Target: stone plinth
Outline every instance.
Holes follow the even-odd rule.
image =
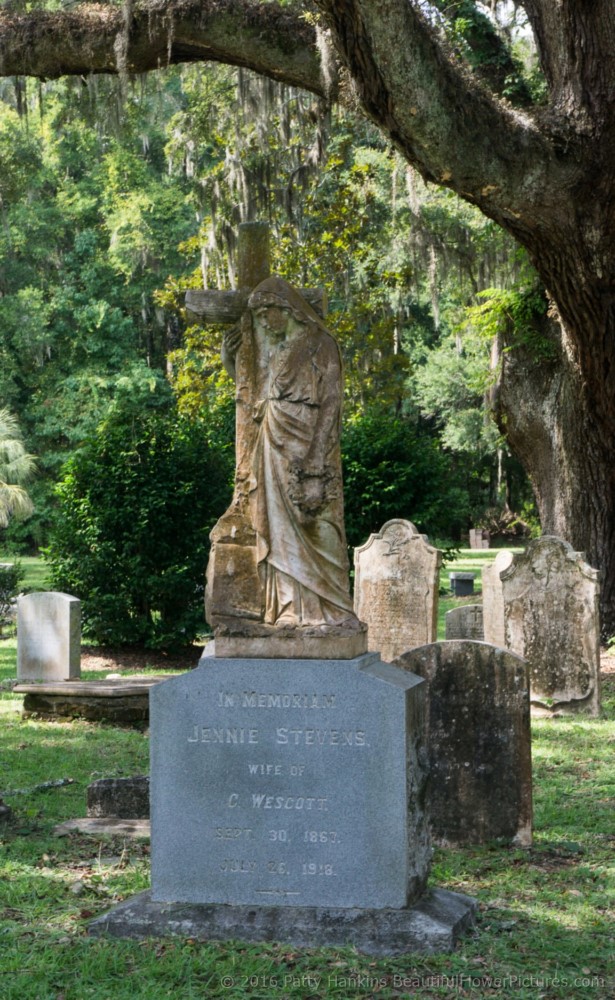
[[[423,893],[429,868],[430,848],[422,807],[425,777],[418,753],[424,725],[424,681],[381,662],[375,654],[351,660],[241,660],[207,656],[194,671],[157,686],[150,695],[151,736],[152,901],[266,907],[405,908]]]
[[[385,524],[379,533],[372,534],[365,544],[355,549],[355,588],[354,603],[356,616],[368,625],[368,649],[379,653],[384,661],[390,662],[407,650],[434,641],[437,631],[438,583],[441,553],[427,543],[426,537],[420,534],[412,523],[401,519],[393,519]]]
[[[75,597],[57,592],[39,592],[19,597],[17,604],[17,633],[18,637],[17,676],[20,681],[59,681],[80,678],[80,642],[81,638],[80,601]]]
[[[346,629],[340,626],[321,629],[317,626],[297,628],[283,628],[261,624],[250,626],[251,635],[226,634],[223,626],[219,626],[215,640],[216,656],[235,658],[266,659],[270,658],[289,659],[319,659],[326,660],[353,659],[367,653],[367,627],[357,623],[358,628]]]
[[[532,705],[542,713],[584,711],[596,717],[600,711],[599,664],[599,589],[598,572],[585,562],[582,553],[575,552],[569,544],[557,537],[545,536],[530,543],[523,554],[516,555],[511,565],[500,574],[503,600],[505,642],[507,647],[527,659],[530,675],[530,690]]]
[[[429,645],[409,652],[395,662],[400,666],[424,677],[428,684],[425,744],[430,768],[428,797],[432,834],[442,844],[484,843],[499,839],[522,846],[531,844],[532,826],[531,736],[527,663],[511,653],[480,642],[451,641]]]
[[[121,903],[111,911],[95,919],[88,927],[88,934],[95,936],[107,935],[122,938],[142,939],[175,936],[199,941],[220,940],[239,940],[251,942],[278,941],[302,948],[355,946],[360,952],[376,956],[392,956],[414,953],[432,954],[454,950],[458,938],[472,926],[477,905],[475,900],[462,894],[436,889],[427,893],[423,899],[408,909],[369,910],[365,909],[213,905],[155,902],[148,891]],[[281,975],[280,986],[285,986]]]
[[[469,596],[474,593],[474,583],[476,574],[469,572],[451,572],[449,576],[451,591],[454,596],[461,597]]]

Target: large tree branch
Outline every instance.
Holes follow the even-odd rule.
[[[481,87],[460,63],[450,58],[442,41],[411,0],[315,0],[323,12],[368,113],[386,131],[407,159],[428,179],[449,186],[523,239],[526,226],[535,228],[551,209],[565,186],[563,175],[569,168],[531,118],[512,109]]]
[[[25,75],[47,78],[93,73],[140,73],[174,63],[211,60],[251,68],[265,75],[317,93],[324,92],[315,29],[292,8],[250,0],[138,0],[122,8],[86,3],[68,11],[40,11],[24,14],[0,12],[0,76]]]
[[[568,0],[558,3],[553,0],[523,0],[523,5],[533,30],[542,67],[549,86],[553,109],[578,121],[580,117],[586,115],[593,120],[596,114],[601,118],[606,107],[612,107],[612,83],[615,72],[615,23],[612,0]]]
[[[449,56],[445,44],[421,14],[413,0],[315,0],[328,19],[336,43],[368,113],[426,178],[447,185],[475,204],[527,244],[556,209],[579,169],[571,153],[559,152],[531,118],[513,110],[482,87],[460,61]],[[310,3],[283,4],[256,0],[126,0],[123,9],[87,3],[68,11],[0,14],[0,74],[46,77],[94,72],[140,72],[181,61],[212,60],[251,68],[260,73],[318,93],[324,93],[316,29],[302,15]]]

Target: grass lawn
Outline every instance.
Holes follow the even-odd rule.
[[[85,788],[95,778],[148,773],[148,734],[86,721],[48,722],[21,719],[21,701],[8,689],[0,690],[0,793],[13,810],[13,820],[0,828],[0,994],[4,1000],[223,1000],[313,1000],[328,997],[343,1000],[412,997],[512,997],[524,1000],[605,999],[614,995],[612,913],[615,835],[612,808],[615,795],[612,758],[615,735],[615,674],[604,685],[605,717],[537,720],[533,723],[535,842],[531,850],[497,846],[436,850],[431,884],[477,896],[480,906],[478,925],[452,955],[374,959],[347,949],[298,950],[284,945],[205,944],[179,939],[136,941],[89,939],[85,932],[89,919],[149,885],[149,844],[119,839],[98,840],[79,835],[57,838],[52,828],[64,819],[85,815]],[[0,680],[15,677],[16,640],[0,641]],[[471,570],[494,553],[477,552],[460,563]],[[42,789],[45,781],[66,782]]]
[[[48,567],[43,558],[36,556],[13,556],[0,553],[0,562],[10,562],[19,563],[24,573],[24,578],[22,586],[31,591],[35,591],[46,590],[50,588],[48,580]]]
[[[439,641],[445,639],[445,614],[454,608],[464,604],[482,603],[482,567],[494,561],[500,549],[477,550],[469,549],[461,549],[455,560],[442,566],[440,572],[440,596],[438,608],[438,620],[437,637]],[[466,597],[454,597],[451,592],[451,585],[449,577],[450,572],[471,572],[475,574],[473,595]],[[514,553],[522,552],[522,548],[511,547],[508,549]]]

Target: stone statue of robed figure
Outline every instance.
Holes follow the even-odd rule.
[[[269,277],[251,293],[241,324],[225,336],[222,352],[223,362],[237,384],[237,460],[235,492],[232,504],[213,530],[207,587],[207,619],[215,629],[217,654],[220,636],[263,639],[322,638],[353,639],[351,656],[364,639],[364,627],[356,620],[349,591],[349,568],[344,528],[340,448],[340,425],[343,385],[340,349],[316,312],[297,290],[280,277]],[[257,643],[256,651],[265,653],[269,646]]]

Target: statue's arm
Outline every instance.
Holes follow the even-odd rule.
[[[224,333],[221,351],[221,359],[226,370],[232,379],[236,381],[236,372],[235,357],[241,343],[242,337],[241,324]]]

